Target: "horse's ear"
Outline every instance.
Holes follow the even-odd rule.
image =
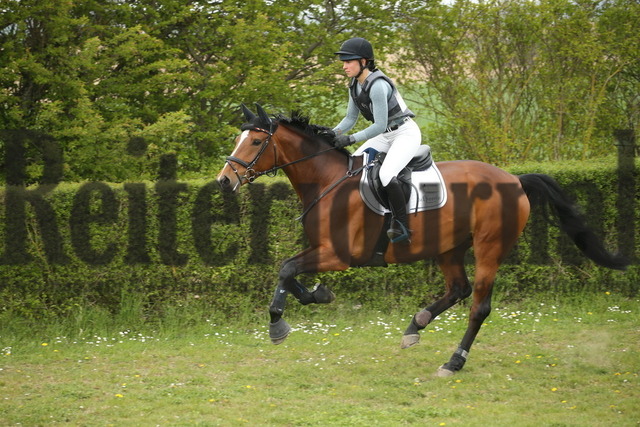
[[[255,114],[253,114],[242,102],[241,107],[243,112],[247,123],[249,123],[253,122],[256,117]]]
[[[271,126],[272,122],[268,115],[260,105],[256,103],[256,106],[259,118],[261,123],[266,125]]]

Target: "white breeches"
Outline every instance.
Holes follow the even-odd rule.
[[[378,151],[387,153],[380,170],[380,178],[383,186],[387,186],[393,177],[394,177],[406,166],[416,153],[421,143],[421,130],[413,120],[409,120],[394,131],[383,133],[366,141],[355,151],[354,156],[360,155],[368,148],[372,148]]]

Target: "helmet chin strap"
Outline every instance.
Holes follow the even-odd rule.
[[[360,60],[359,61],[360,67],[360,71],[355,77],[357,80],[367,68],[366,65],[367,61],[365,58],[365,64],[364,66]]]

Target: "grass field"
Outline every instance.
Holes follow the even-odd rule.
[[[76,330],[66,336],[56,335],[56,324],[31,334],[5,326],[0,328],[0,425],[65,425],[108,426],[158,425],[373,426],[423,425],[430,426],[623,426],[640,425],[640,301],[605,293],[571,301],[559,300],[513,304],[498,301],[474,345],[465,369],[449,379],[432,375],[457,346],[466,326],[467,306],[453,307],[423,331],[421,344],[406,350],[399,349],[401,334],[413,313],[386,313],[340,304],[291,310],[288,320],[295,330],[281,346],[270,345],[265,325],[261,323],[239,325],[205,322],[186,328],[166,328],[161,332],[124,329],[88,335]]]

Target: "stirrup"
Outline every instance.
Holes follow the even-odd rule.
[[[394,219],[393,221],[398,225],[399,225],[399,229],[392,225],[387,231],[387,235],[389,239],[392,243],[397,243],[407,241],[407,244],[411,242],[410,238],[410,234],[411,234],[407,228],[403,223],[399,221]]]

